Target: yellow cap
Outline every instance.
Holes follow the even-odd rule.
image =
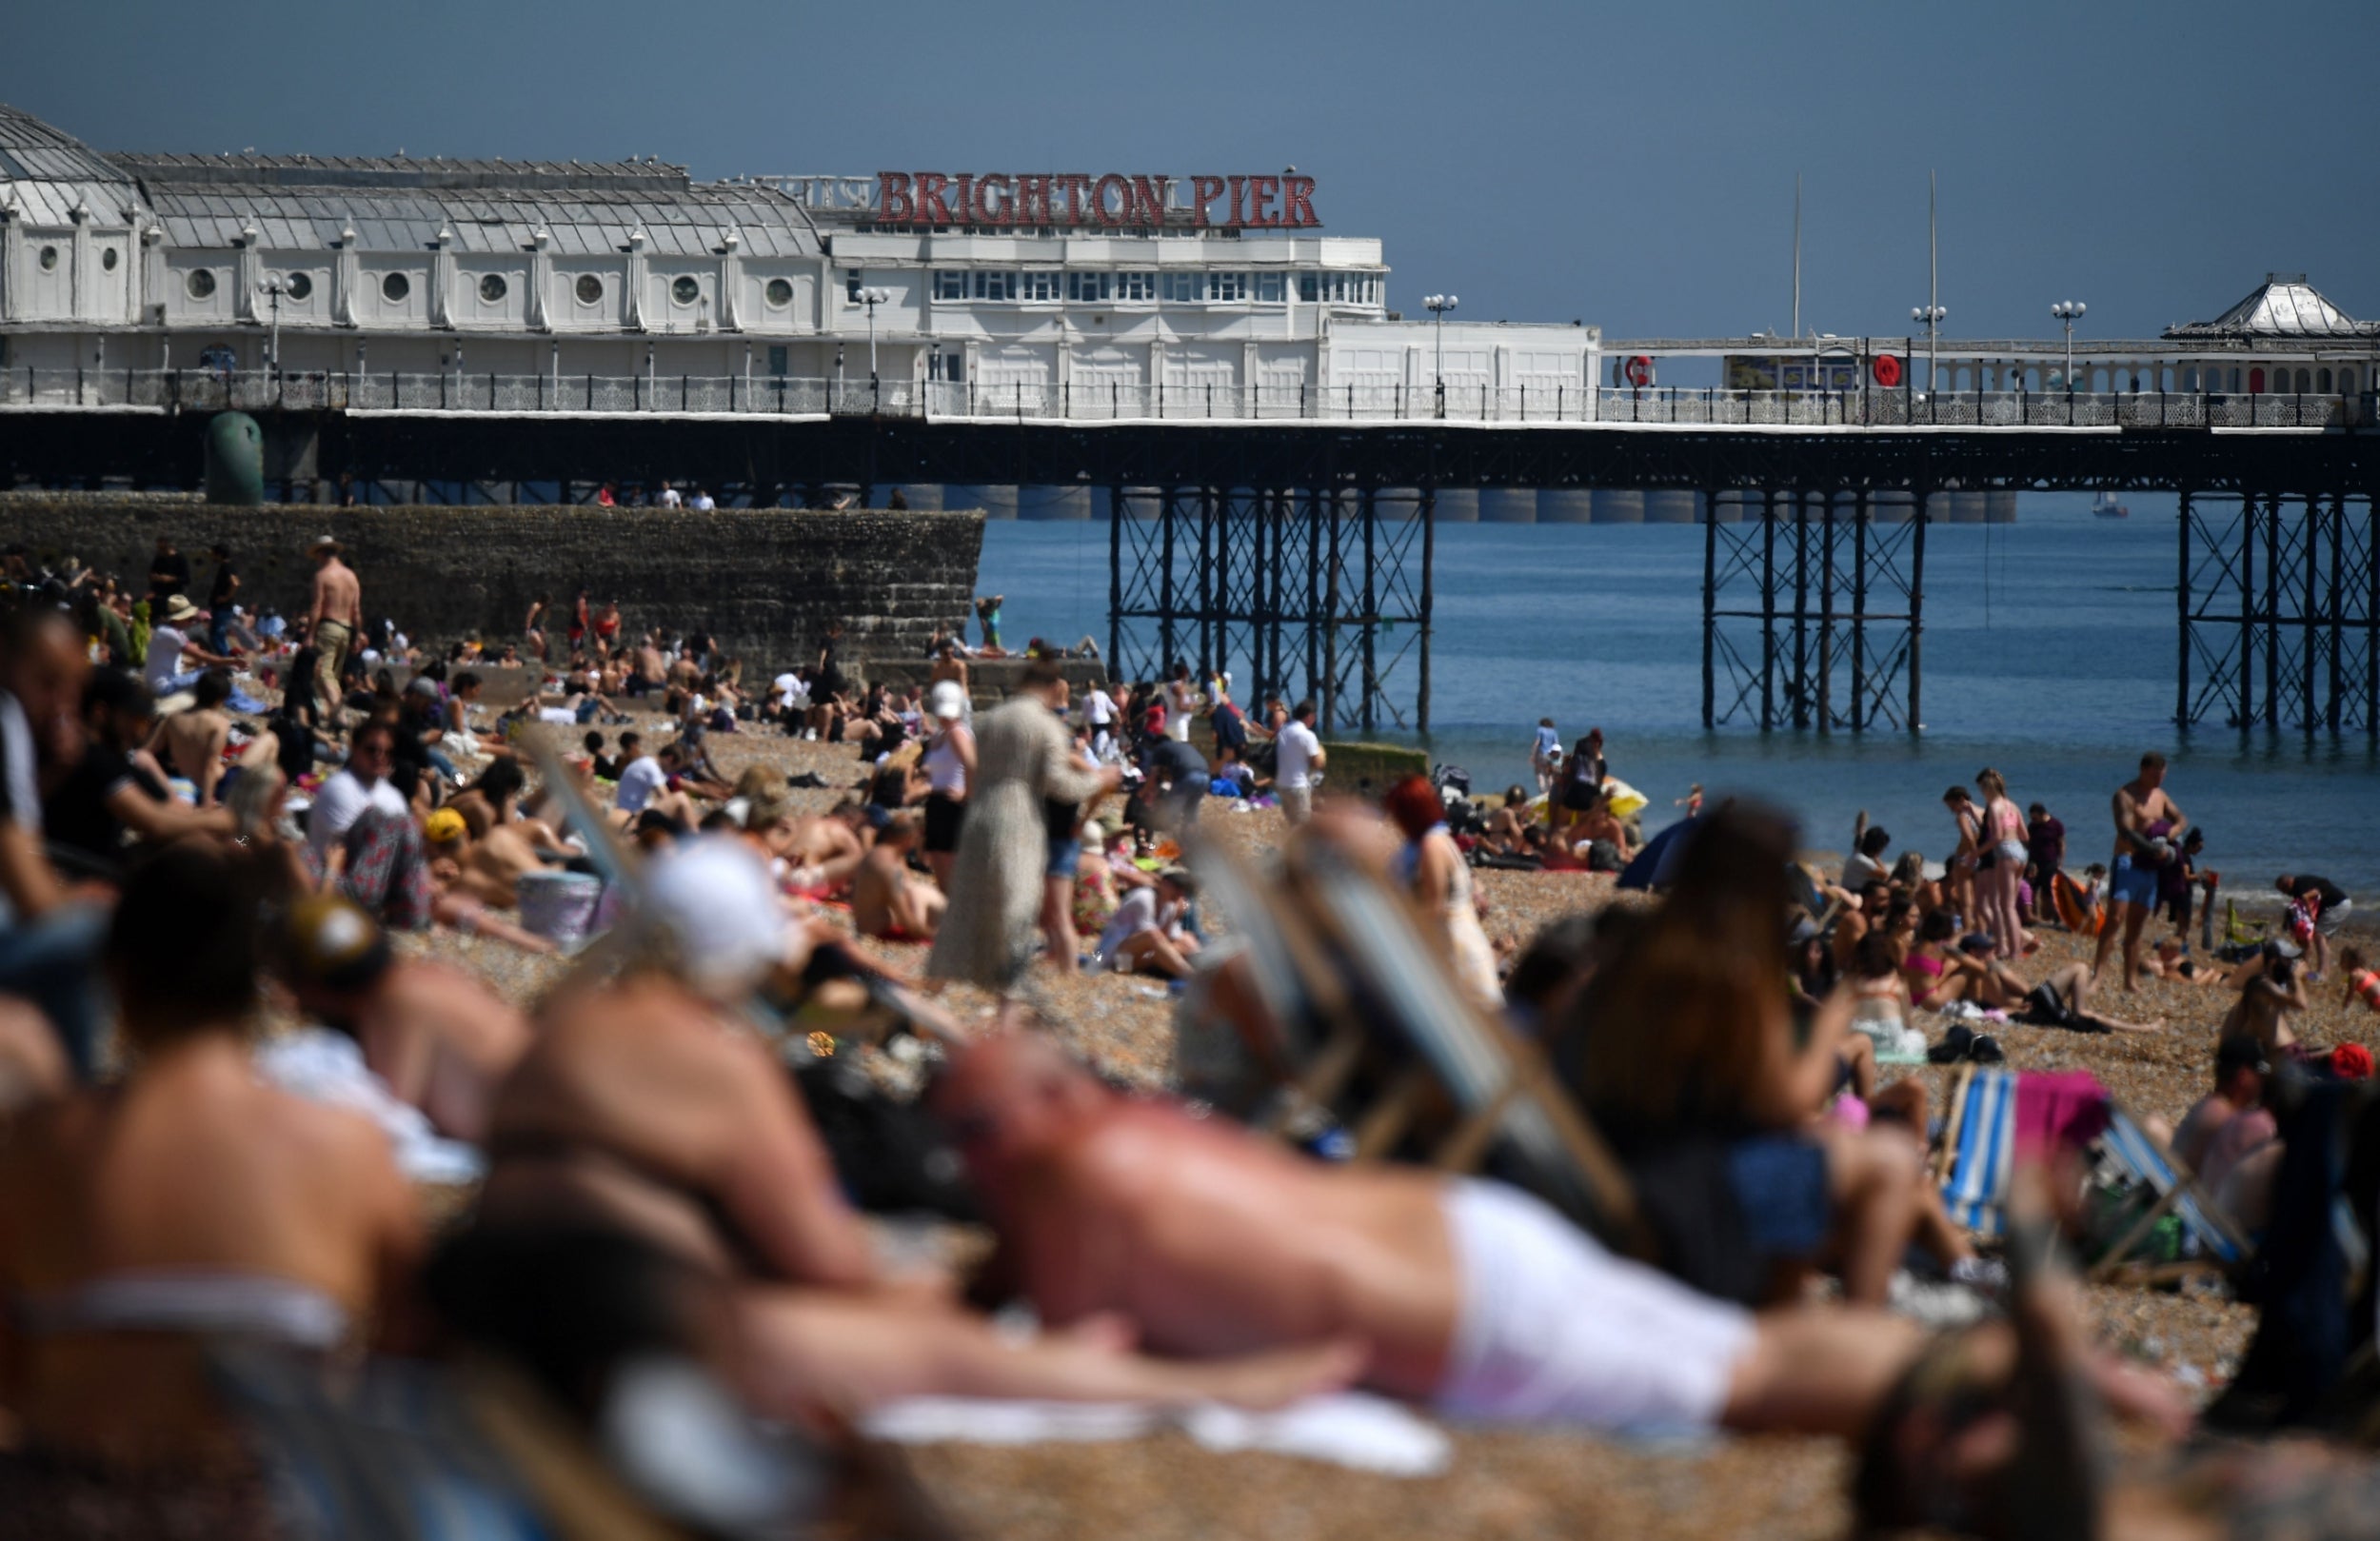
[[[429,814],[425,825],[425,834],[429,843],[446,844],[463,838],[466,832],[466,825],[462,814],[451,808],[440,808]]]

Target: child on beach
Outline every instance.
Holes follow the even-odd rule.
[[[1699,783],[1692,783],[1688,796],[1678,800],[1674,800],[1673,805],[1684,807],[1689,820],[1698,817],[1701,811],[1703,800],[1703,786]]]
[[[1561,758],[1558,736],[1553,718],[1540,718],[1536,731],[1532,750],[1532,764],[1540,793],[1551,793],[1556,782]]]
[[[2350,945],[2341,949],[2339,955],[2340,972],[2346,976],[2342,1006],[2350,1009],[2359,998],[2372,1012],[2380,1013],[2380,972],[2370,967],[2361,950]]]

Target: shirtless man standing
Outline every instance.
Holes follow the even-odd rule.
[[[920,834],[918,816],[905,811],[894,814],[853,877],[851,900],[854,924],[860,935],[896,941],[931,941],[947,902],[940,888],[913,878],[906,863]]]
[[[190,780],[196,789],[196,805],[202,808],[212,806],[223,771],[223,756],[228,741],[230,720],[222,707],[231,693],[230,676],[221,668],[210,668],[202,674],[194,686],[194,706],[163,719],[148,745],[171,773]]]
[[[2159,868],[2172,856],[2171,843],[2160,843],[2184,826],[2184,816],[2163,789],[2167,760],[2152,750],[2142,756],[2137,776],[2115,792],[2112,800],[2115,838],[2110,879],[2110,903],[2120,907],[2124,965],[2122,990],[2133,993],[2141,969],[2143,927],[2156,904]],[[2092,966],[2093,976],[2102,975],[2117,938],[2116,915],[2100,931]],[[2164,825],[2161,834],[2151,834],[2152,826]]]
[[[314,542],[308,552],[317,562],[308,618],[308,634],[319,654],[318,669],[324,697],[336,703],[341,698],[340,675],[361,627],[360,583],[355,573],[341,561],[342,544],[327,534]]]

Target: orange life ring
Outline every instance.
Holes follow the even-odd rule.
[[[1654,372],[1652,359],[1644,354],[1629,357],[1624,367],[1624,377],[1630,385],[1641,388],[1651,385]]]
[[[1879,386],[1890,388],[1899,385],[1904,370],[1901,361],[1896,355],[1883,354],[1874,358],[1871,365],[1873,377]]]

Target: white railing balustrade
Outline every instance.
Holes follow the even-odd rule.
[[[956,421],[1449,423],[1793,427],[2169,428],[2369,428],[2374,418],[2373,396],[2081,392],[1925,392],[1913,388],[1839,391],[1738,391],[1670,386],[1488,385],[1453,381],[1419,385],[1201,381],[931,381],[743,376],[271,371],[152,370],[20,366],[0,370],[0,408],[137,408],[174,411],[262,410],[545,414],[682,414],[799,417],[876,415]]]

